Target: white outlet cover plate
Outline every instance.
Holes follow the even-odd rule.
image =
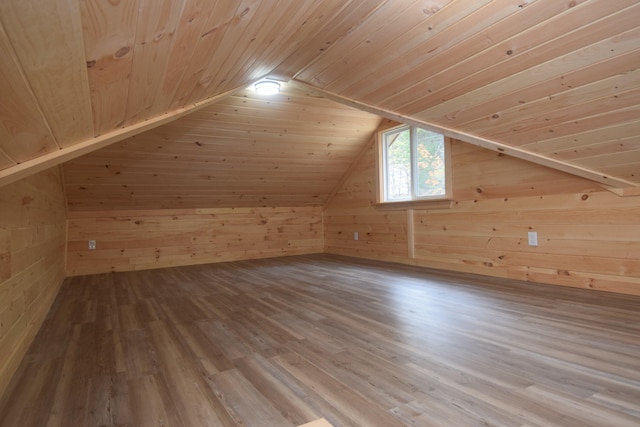
[[[529,231],[531,232],[528,232],[528,242],[529,246],[538,246],[538,237],[537,232],[533,231]]]

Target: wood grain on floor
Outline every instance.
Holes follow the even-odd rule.
[[[627,296],[436,271],[326,255],[313,255],[67,278],[46,320],[0,404],[0,426],[227,426],[294,427],[323,418],[333,426],[596,426],[619,427],[640,425],[640,299]]]

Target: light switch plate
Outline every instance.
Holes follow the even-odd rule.
[[[533,231],[529,231],[531,232],[528,232],[528,242],[529,246],[538,246],[538,236],[537,232]]]
[[[96,240],[89,240],[88,243],[88,249],[91,250],[95,250],[96,248]]]

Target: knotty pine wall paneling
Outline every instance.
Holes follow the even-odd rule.
[[[65,277],[66,209],[59,169],[56,167],[0,188],[0,396],[6,388],[44,319]]]
[[[330,253],[413,264],[428,267],[554,284],[640,295],[640,196],[620,197],[587,180],[454,140],[452,147],[453,179],[453,200],[449,209],[436,208],[428,203],[406,207],[389,208],[376,205],[376,169],[375,146],[372,142],[358,165],[327,205],[324,213],[325,235],[325,250]],[[538,247],[527,246],[528,231],[538,231]],[[353,240],[353,231],[359,231],[359,241]]]
[[[90,212],[70,211],[67,274],[72,276],[117,271],[124,271],[259,258],[315,253],[323,252],[322,208],[303,207],[299,208],[225,208]],[[96,250],[88,250],[89,239],[96,240]]]

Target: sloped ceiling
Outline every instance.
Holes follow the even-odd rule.
[[[640,181],[640,0],[418,0],[218,0],[141,0],[119,1],[93,0],[44,0],[37,2],[2,0],[0,10],[0,185],[130,137],[200,109],[183,122],[207,130],[208,108],[238,96],[252,82],[264,76],[277,77],[322,94],[308,99],[324,103],[329,99],[388,118],[434,128],[462,140],[582,176],[616,188],[619,193],[637,194]],[[82,159],[65,169],[70,178],[83,180],[75,171]],[[242,129],[246,124],[229,114],[225,121]],[[326,194],[326,188],[309,188],[307,195]],[[310,121],[307,136],[314,133],[314,122]],[[139,136],[140,145],[154,137]],[[136,145],[129,139],[119,149]],[[158,128],[152,135],[171,134]]]

